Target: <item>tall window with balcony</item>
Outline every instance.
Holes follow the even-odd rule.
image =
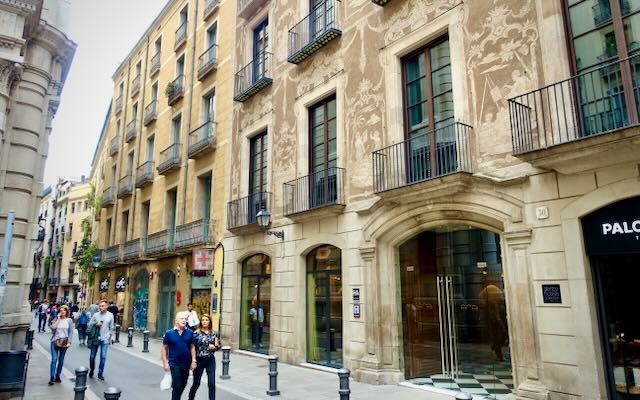
[[[177,221],[177,189],[174,189],[167,191],[166,196],[165,223],[169,232],[169,243],[172,244],[174,238]]]
[[[129,210],[127,210],[122,212],[120,239],[120,244],[124,244],[127,240],[128,231],[129,219]]]
[[[175,44],[174,46],[176,50],[183,44],[186,42],[188,21],[188,4],[180,11],[178,28],[175,33]]]
[[[146,143],[146,161],[149,162],[153,162],[154,158],[155,137],[154,135],[151,135],[147,138]]]
[[[338,196],[337,142],[336,96],[334,95],[309,108],[309,179],[308,183],[309,199],[309,209],[335,203]]]
[[[198,75],[199,79],[203,78],[211,71],[216,68],[217,62],[217,23],[214,23],[211,27],[207,29],[205,39],[205,49],[203,53],[200,57],[200,64],[198,70]]]
[[[140,224],[140,235],[142,238],[146,238],[149,232],[150,212],[150,201],[142,202],[141,210],[140,219],[141,217]]]
[[[112,242],[111,231],[112,233],[112,219],[108,218],[105,225],[105,243],[104,241],[105,248],[111,246]]]
[[[159,71],[161,63],[160,56],[161,58],[161,50],[162,38],[158,37],[154,43],[154,53],[150,60],[150,66],[149,73],[150,75],[154,75],[157,71]]]
[[[263,208],[268,208],[267,201],[267,167],[268,153],[267,132],[265,131],[250,139],[250,160],[249,183],[248,212],[248,223],[254,223],[258,212]]]
[[[262,77],[267,76],[268,70],[268,65],[266,61],[266,56],[269,44],[268,25],[268,20],[265,20],[256,27],[253,32],[253,45],[254,75],[254,82]]]
[[[183,96],[184,90],[184,81],[185,59],[185,54],[181,55],[176,62],[176,75],[175,79],[168,84],[166,91],[168,97],[168,101],[169,105],[173,105],[176,102]]]

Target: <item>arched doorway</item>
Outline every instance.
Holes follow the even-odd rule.
[[[159,295],[157,331],[157,336],[162,336],[166,331],[174,326],[174,315],[176,292],[176,276],[172,271],[166,270],[160,274],[159,289]]]
[[[481,395],[506,395],[512,391],[512,378],[500,243],[499,236],[493,232],[468,226],[456,225],[446,225],[418,234],[401,245],[398,249],[401,287],[404,362],[405,377],[417,383],[431,385],[442,388],[466,391]]]
[[[323,245],[312,250],[307,256],[307,274],[306,278],[307,288],[307,362],[333,367],[341,367],[343,363],[342,287],[341,264],[341,249],[331,245]]]
[[[246,259],[242,266],[242,280],[240,334],[240,349],[268,354],[270,343],[270,311],[271,289],[271,264],[269,255],[257,254]]]
[[[134,279],[133,296],[133,325],[135,330],[139,331],[143,331],[147,329],[148,309],[149,278],[147,271],[143,269],[137,272]]]

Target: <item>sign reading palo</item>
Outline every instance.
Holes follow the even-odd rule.
[[[109,287],[109,279],[110,278],[106,277],[102,279],[99,284],[99,288],[100,292],[107,292]]]
[[[612,204],[602,208],[582,218],[582,223],[587,254],[592,255],[625,254],[640,252],[640,197],[633,197]]]

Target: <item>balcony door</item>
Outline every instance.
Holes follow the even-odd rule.
[[[337,131],[336,98],[334,95],[309,108],[310,127],[309,150],[309,194],[310,198],[309,205],[312,208],[334,203],[337,198]]]
[[[309,19],[310,27],[310,43],[317,39],[320,36],[328,29],[334,27],[335,23],[335,17],[334,0],[310,0],[310,15]]]
[[[268,153],[267,132],[265,131],[250,139],[250,164],[249,187],[247,223],[250,224],[255,222],[257,213],[263,208],[268,208],[266,195],[267,189],[267,167]]]
[[[256,27],[253,32],[253,77],[252,84],[266,76],[268,72],[267,69],[268,67],[266,61],[266,52],[268,49],[269,42],[268,31],[268,19],[266,19]]]

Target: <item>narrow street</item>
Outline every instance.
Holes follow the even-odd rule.
[[[170,398],[170,391],[160,392],[159,383],[163,376],[163,371],[161,367],[143,359],[135,357],[111,347],[107,356],[107,362],[105,368],[105,381],[98,380],[96,370],[96,376],[88,381],[92,391],[100,396],[107,387],[114,386],[122,390],[122,400],[142,399],[151,397],[155,399],[160,398]],[[89,367],[89,348],[78,346],[76,335],[73,346],[67,353],[65,358],[64,367],[71,371],[81,366]],[[44,348],[49,349],[51,335],[49,331],[42,333],[37,332],[37,327],[34,323],[31,328],[35,330],[34,340]],[[244,399],[218,388],[216,394],[216,400],[241,400]],[[195,399],[202,400],[208,400],[206,379],[204,377]],[[182,397],[186,399],[192,381],[191,377]],[[96,369],[99,362],[99,354],[96,358]],[[43,376],[43,381],[49,378]],[[220,372],[216,371],[216,378]]]

